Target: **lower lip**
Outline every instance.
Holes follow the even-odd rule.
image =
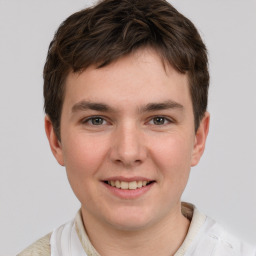
[[[109,191],[116,196],[123,199],[135,199],[142,196],[143,195],[149,191],[155,183],[155,182],[152,183],[146,186],[140,188],[129,190],[131,189],[120,189],[107,184],[103,182],[102,182]]]

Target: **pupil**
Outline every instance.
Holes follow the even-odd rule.
[[[101,125],[103,121],[103,119],[101,118],[93,118],[92,121],[93,124],[96,125]]]
[[[154,120],[154,124],[159,125],[164,124],[164,120],[166,120],[162,117],[156,117]]]

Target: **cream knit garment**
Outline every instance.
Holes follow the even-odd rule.
[[[205,221],[206,216],[200,213],[193,205],[186,203],[182,203],[182,212],[184,216],[188,218],[191,222],[188,233],[184,241],[179,249],[174,256],[183,256],[191,244],[196,235]],[[23,251],[16,256],[51,256],[50,249],[50,243],[51,233],[38,240]],[[85,251],[88,256],[100,256],[91,243],[88,237],[84,228],[81,212],[81,209],[77,214],[75,218],[76,231],[83,247]]]

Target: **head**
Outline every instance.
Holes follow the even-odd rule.
[[[98,68],[102,68],[123,57],[133,53],[139,49],[148,48],[155,50],[164,63],[171,65],[175,70],[183,74],[187,74],[189,81],[189,89],[193,107],[194,121],[194,127],[196,132],[206,111],[209,81],[208,65],[206,48],[197,30],[190,20],[185,17],[166,1],[162,0],[123,0],[119,1],[111,0],[99,1],[96,6],[85,9],[70,16],[63,22],[57,31],[50,45],[46,62],[44,69],[44,87],[45,111],[52,123],[56,134],[59,140],[61,140],[60,124],[63,103],[65,96],[65,90],[66,78],[71,72],[80,73],[85,70],[90,66],[94,65]]]
[[[120,229],[136,230],[154,225],[178,215],[182,217],[180,211],[180,198],[187,182],[191,167],[197,164],[203,152],[208,129],[209,117],[206,112],[208,83],[207,58],[206,50],[197,31],[191,22],[175,10],[170,4],[162,0],[104,0],[94,7],[86,9],[72,15],[60,26],[50,46],[44,72],[44,89],[46,117],[46,131],[54,156],[60,164],[65,166],[70,184],[81,204],[85,223],[99,224]]]

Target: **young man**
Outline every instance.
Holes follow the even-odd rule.
[[[188,179],[190,168],[198,163],[203,153],[209,126],[209,115],[207,111],[207,96],[209,81],[206,49],[194,25],[164,0],[104,0],[95,6],[74,14],[62,23],[50,45],[44,71],[45,127],[51,149],[59,164],[65,166],[70,184],[75,194],[81,203],[81,208],[74,220],[58,228],[29,247],[18,255],[50,255],[54,256],[79,255],[133,255],[187,255],[194,256],[233,255],[256,256],[256,250],[234,238],[215,222],[198,211],[193,205],[179,202]]]

